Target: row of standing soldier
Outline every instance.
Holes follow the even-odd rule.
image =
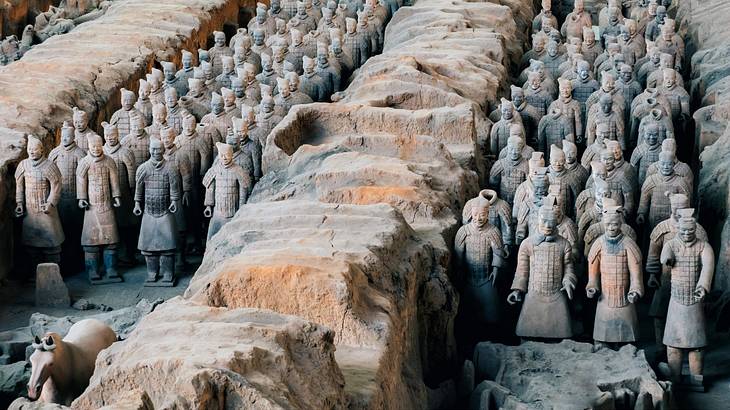
[[[189,236],[193,237],[190,252],[202,251],[204,226],[210,239],[246,203],[256,181],[261,178],[261,156],[269,133],[294,105],[325,100],[340,90],[341,82],[382,47],[382,30],[391,13],[381,14],[384,4],[369,1],[354,8],[361,21],[357,26],[349,16],[335,25],[330,3],[307,35],[317,47],[303,46],[302,31],[295,28],[305,20],[291,17],[283,27],[278,2],[273,2],[271,11],[261,3],[249,29],[240,29],[227,45],[223,32],[214,32],[215,45],[210,50],[199,50],[198,67],[194,67],[191,53],[184,51],[180,71],[171,62],[161,62],[162,70],[155,69],[139,84],[139,99],[132,91],[121,89],[121,107],[103,127],[103,138],[89,128],[88,114],[74,107],[73,122],[65,122],[61,131],[61,144],[46,155],[42,142],[33,136],[28,136],[28,158],[19,164],[16,174],[16,216],[23,218],[21,239],[33,262],[55,262],[74,270],[75,255],[83,248],[85,270],[93,284],[122,281],[117,268],[119,256],[133,264],[135,249],[139,249],[147,262],[147,286],[174,286],[176,252],[180,266],[185,264]],[[270,33],[264,29],[270,21],[279,29]],[[346,23],[345,37],[339,27]]]
[[[505,99],[490,116],[494,122],[485,154],[495,159],[489,178],[490,188],[465,204],[462,227],[455,238],[455,255],[465,283],[462,293],[463,309],[488,329],[502,319],[503,298],[498,279],[504,270],[515,270],[506,300],[510,304],[522,303],[515,334],[526,339],[560,339],[574,337],[570,300],[579,306],[585,324],[593,323],[592,337],[598,348],[638,342],[639,321],[635,305],[645,294],[645,284],[655,289],[650,311],[658,344],[666,348],[669,375],[676,381],[680,378],[683,352],[688,352],[692,383],[702,383],[702,349],[707,345],[703,301],[711,287],[714,270],[714,255],[704,230],[695,220],[692,202],[694,176],[689,166],[677,159],[678,144],[684,152],[691,152],[692,144],[686,137],[690,101],[680,76],[685,47],[663,5],[654,4],[646,13],[631,9],[638,20],[624,18],[620,5],[612,4],[599,24],[599,42],[582,2],[577,0],[561,34],[545,0],[543,13],[535,18],[533,49],[525,54],[524,64],[528,66],[518,80],[525,84],[511,87],[511,101]],[[590,299],[597,300],[595,314],[588,318]],[[561,43],[565,34],[569,43]]]

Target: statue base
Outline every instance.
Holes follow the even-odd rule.
[[[160,281],[148,282],[147,280],[144,284],[145,287],[174,287],[175,285],[175,281],[166,281],[158,280]]]
[[[123,281],[122,277],[118,276],[114,277],[104,277],[97,279],[89,279],[89,282],[93,285],[99,285],[124,282]]]

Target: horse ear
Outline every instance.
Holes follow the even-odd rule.
[[[53,340],[52,336],[48,335],[45,340],[45,344],[49,346],[54,344],[54,340]]]
[[[35,344],[39,344],[41,343],[41,339],[36,335],[34,338],[34,342]]]

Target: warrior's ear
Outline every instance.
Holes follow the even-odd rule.
[[[41,343],[41,339],[36,335],[34,338],[34,342],[35,344],[39,344]]]
[[[54,340],[53,340],[52,336],[48,335],[46,338],[44,343],[49,346],[53,345],[54,344]]]

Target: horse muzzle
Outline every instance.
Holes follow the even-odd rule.
[[[36,400],[39,398],[42,387],[43,386],[39,385],[31,386],[30,384],[27,386],[28,398],[32,400]]]

